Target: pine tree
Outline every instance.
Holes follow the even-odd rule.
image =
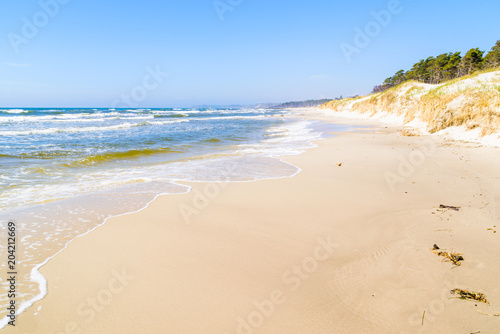
[[[414,80],[422,82],[428,82],[430,74],[428,69],[430,65],[434,62],[434,57],[430,57],[424,60],[423,59],[413,65],[412,69],[407,72],[406,78],[409,80]]]
[[[459,70],[460,76],[468,75],[480,69],[482,64],[483,60],[484,51],[480,51],[478,48],[470,49],[462,59],[459,65]]]
[[[421,60],[413,65],[409,71],[400,70],[393,76],[388,78],[380,85],[374,87],[373,93],[381,92],[398,85],[406,81],[413,80],[425,83],[438,84],[443,82],[470,74],[483,68],[493,68],[500,67],[500,39],[487,55],[483,58],[485,52],[475,48],[469,50],[463,58],[460,52],[442,54],[436,57],[430,57]]]
[[[451,57],[451,53],[446,53],[440,55],[436,57],[434,62],[431,64],[429,69],[431,74],[430,77],[430,83],[435,84],[441,83],[445,78],[445,68],[448,64]]]
[[[444,80],[450,80],[458,77],[459,69],[459,65],[461,61],[462,57],[461,56],[461,52],[457,52],[453,54],[450,53],[450,57],[447,64],[444,67],[445,76]]]
[[[500,67],[500,40],[498,41],[497,41],[496,45],[492,47],[491,51],[486,55],[484,59],[485,67],[488,68],[493,68]]]
[[[405,75],[405,71],[404,70],[400,70],[392,77],[393,85],[394,86],[400,85],[402,83],[406,81]]]

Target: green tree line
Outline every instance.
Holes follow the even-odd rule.
[[[294,101],[283,103],[282,103],[278,105],[271,106],[271,109],[280,109],[297,108],[312,107],[316,107],[325,103],[332,101],[332,99],[323,99],[319,100],[315,100],[299,101]]]
[[[485,51],[480,51],[478,47],[470,50],[462,57],[461,52],[449,53],[445,53],[435,57],[430,57],[424,60],[419,60],[409,71],[400,70],[391,77],[387,78],[382,84],[374,87],[373,93],[382,92],[390,88],[410,80],[414,80],[425,83],[434,84],[438,84],[450,80],[468,75],[480,70],[486,70],[500,67],[500,39],[485,56]]]

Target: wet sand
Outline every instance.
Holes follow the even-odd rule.
[[[473,333],[493,333],[500,328],[500,318],[481,313],[500,313],[500,257],[497,206],[500,202],[500,157],[498,149],[428,137],[402,137],[399,129],[376,126],[368,131],[343,133],[317,142],[318,147],[282,160],[302,168],[296,177],[245,183],[192,183],[193,190],[190,194],[162,196],[141,212],[114,218],[90,234],[76,240],[40,270],[48,281],[48,295],[17,318],[17,328],[4,328],[5,333],[292,333]],[[463,264],[455,268],[430,251],[433,244],[465,254]],[[484,292],[491,305],[450,298],[453,287]],[[438,210],[440,204],[459,206],[461,211]],[[332,123],[336,119],[320,117]]]

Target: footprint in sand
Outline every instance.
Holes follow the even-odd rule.
[[[348,314],[338,319],[343,324],[343,328],[352,328],[353,319],[359,320],[365,323],[359,325],[369,329],[388,333],[388,328],[394,329],[392,320],[394,313],[398,309],[397,300],[395,305],[395,296],[389,292],[398,289],[398,291],[413,290],[410,280],[415,275],[420,275],[425,273],[412,272],[410,276],[411,264],[411,257],[419,247],[413,242],[416,231],[411,226],[407,226],[401,232],[391,236],[381,235],[382,240],[378,241],[376,249],[368,249],[353,255],[354,259],[347,264],[336,269],[333,277],[329,283],[329,293],[334,299],[336,304]]]

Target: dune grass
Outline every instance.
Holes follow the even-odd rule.
[[[383,92],[362,97],[333,101],[324,104],[321,108],[336,111],[348,111],[373,116],[380,113],[399,116],[403,116],[405,124],[417,118],[425,123],[429,132],[434,133],[449,127],[464,126],[469,130],[479,128],[481,137],[499,132],[500,128],[500,71],[496,69],[472,74],[468,76],[452,80],[443,84],[437,85],[422,84],[415,81],[409,81]],[[497,72],[496,76],[489,73]]]

